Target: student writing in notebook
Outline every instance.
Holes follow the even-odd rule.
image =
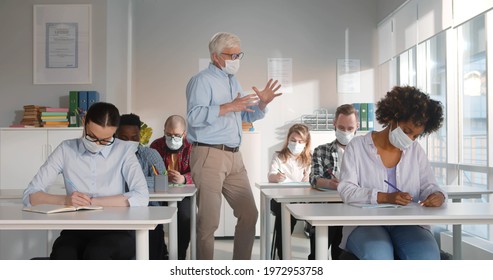
[[[272,158],[268,178],[269,182],[273,183],[288,182],[307,182],[310,174],[311,154],[311,139],[309,130],[307,126],[302,124],[296,124],[290,127],[283,145],[280,151],[275,152]],[[271,210],[275,217],[275,228],[273,239],[272,259],[275,259],[275,252],[277,251],[279,259],[282,259],[282,241],[281,218],[281,204],[271,199]],[[296,219],[291,216],[291,233],[296,223]]]
[[[77,206],[90,205],[132,207],[137,206],[147,206],[149,195],[145,178],[139,163],[135,155],[135,148],[130,143],[114,138],[120,119],[119,111],[113,104],[102,102],[92,104],[86,115],[83,134],[81,138],[63,141],[53,152],[39,170],[24,192],[23,201],[25,206],[44,204],[70,205]],[[63,230],[54,243],[50,257],[52,259],[132,259],[135,255],[135,231],[79,230]],[[45,192],[59,174],[63,174],[67,195],[55,195]],[[125,191],[125,183],[128,183],[128,191]]]
[[[194,184],[190,172],[190,156],[192,148],[191,144],[186,140],[186,121],[182,116],[176,115],[172,115],[167,118],[164,125],[164,136],[155,140],[151,143],[150,147],[158,151],[166,165],[168,174],[168,182],[177,184]],[[176,205],[178,209],[177,215],[178,227],[178,259],[182,260],[186,259],[186,255],[190,240],[191,201],[191,197],[186,197]]]
[[[357,112],[353,105],[349,104],[342,104],[336,110],[335,117],[333,122],[335,130],[336,139],[329,143],[323,144],[315,148],[312,158],[310,178],[310,182],[312,186],[320,188],[327,188],[336,190],[339,183],[339,179],[341,164],[346,145],[351,141],[359,127],[359,117]],[[331,255],[332,259],[338,259],[341,252],[339,247],[342,237],[342,226],[331,226],[329,229],[329,247],[331,247]],[[308,226],[307,230],[310,238],[310,254],[307,259],[315,260],[315,228]]]
[[[415,87],[405,86],[396,86],[377,103],[376,118],[383,126],[383,130],[356,137],[347,145],[342,163],[340,180],[338,190],[344,203],[363,203],[374,204],[389,203],[403,205],[415,203],[416,207],[439,207],[446,201],[446,194],[437,184],[431,167],[424,151],[416,139],[438,130],[443,122],[443,111],[441,103],[432,99]],[[404,226],[344,226],[341,247],[350,252],[360,259],[440,259],[440,250],[428,226],[408,225]]]
[[[116,133],[117,138],[126,141],[132,145],[135,150],[135,154],[139,162],[145,177],[149,189],[154,189],[154,179],[155,173],[160,174],[164,174],[165,169],[165,165],[161,157],[157,151],[151,148],[140,145],[140,141],[141,121],[139,116],[134,114],[123,114],[120,119],[120,124]],[[164,234],[163,225],[159,224],[154,230],[149,230],[149,259],[153,260],[162,259],[168,259],[168,254],[166,245],[164,242]],[[159,206],[159,202],[150,202],[149,206]]]

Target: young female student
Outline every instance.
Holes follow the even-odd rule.
[[[120,115],[118,109],[112,104],[100,102],[92,105],[86,114],[83,134],[81,138],[63,141],[53,152],[42,166],[24,192],[23,201],[25,206],[45,204],[72,205],[76,206],[89,205],[112,206],[148,206],[149,195],[145,178],[135,153],[135,149],[130,143],[115,139],[114,135],[119,125]],[[135,255],[135,236],[134,231],[80,230],[63,230],[53,245],[50,259],[132,259]],[[58,174],[63,174],[67,195],[54,195],[46,192],[48,188],[55,180]],[[125,193],[125,183],[127,183],[129,191]]]
[[[389,203],[403,205],[414,204],[415,207],[439,207],[446,201],[446,194],[438,186],[424,151],[416,139],[439,129],[443,121],[443,110],[440,102],[430,99],[428,95],[413,87],[408,86],[400,87],[396,86],[377,103],[376,118],[383,126],[383,130],[356,137],[347,145],[342,163],[340,180],[338,190],[345,203],[368,203],[372,204]],[[343,226],[343,238],[340,246],[360,259],[440,259],[439,247],[428,227],[417,225],[403,226]]]
[[[308,182],[310,172],[311,160],[311,155],[310,151],[311,139],[308,127],[302,124],[294,124],[289,130],[285,141],[281,150],[274,153],[271,163],[268,179],[270,183],[293,182]],[[272,259],[275,259],[275,251],[277,250],[279,259],[282,259],[281,208],[281,204],[271,200],[271,210],[276,217],[275,222],[275,229],[273,239]],[[296,223],[296,219],[291,216],[291,233]]]

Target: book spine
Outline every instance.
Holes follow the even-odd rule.
[[[375,114],[374,111],[374,103],[368,103],[368,129],[369,131],[373,131],[374,129]]]
[[[70,91],[69,94],[69,115],[68,113],[69,118],[69,122],[70,122],[69,126],[72,127],[77,127],[78,125],[76,114],[75,110],[76,111],[78,107],[78,92],[76,91]]]
[[[95,103],[99,102],[99,92],[95,91],[89,91],[87,92],[88,100],[88,105],[87,107],[89,108]]]

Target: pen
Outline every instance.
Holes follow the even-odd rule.
[[[391,187],[399,192],[404,192],[402,191],[391,183],[389,181],[385,180],[383,181],[386,183]],[[421,201],[418,200],[417,203],[421,204]],[[414,198],[411,200],[415,201]]]
[[[338,179],[330,169],[328,169],[329,175],[330,175],[334,178],[338,180]]]
[[[277,171],[282,174],[284,174],[278,167]]]
[[[154,165],[151,165],[152,169],[154,173],[154,175],[158,175],[158,173]]]
[[[401,190],[388,181],[386,180],[383,181],[386,183],[392,188],[399,192],[403,192]]]

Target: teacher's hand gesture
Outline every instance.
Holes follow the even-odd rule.
[[[268,104],[275,98],[283,94],[281,93],[276,93],[276,92],[281,86],[282,85],[277,85],[278,81],[274,81],[270,78],[265,87],[262,91],[259,91],[255,86],[251,88],[255,91],[255,92],[259,98],[260,101],[258,105],[261,110],[264,110],[267,105]]]

